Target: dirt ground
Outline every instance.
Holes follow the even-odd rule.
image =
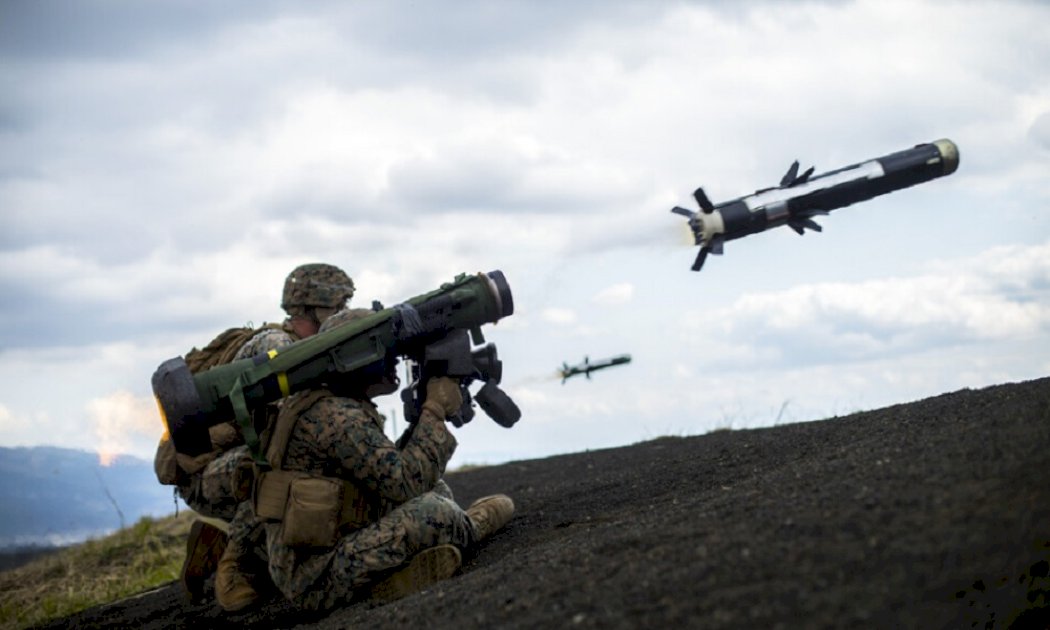
[[[188,606],[176,584],[49,624],[53,628],[196,628],[249,626],[259,628],[517,628],[762,627],[1050,628],[1050,377],[1039,380],[947,394],[913,403],[816,422],[682,438],[664,438],[625,447],[519,462],[453,474],[447,478],[462,506],[487,493],[506,492],[519,507],[512,522],[464,563],[461,573],[429,590],[387,605],[353,604],[325,616],[306,615],[277,600],[246,614],[224,615],[213,605]]]

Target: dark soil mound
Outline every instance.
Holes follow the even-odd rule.
[[[177,584],[56,622],[51,627],[150,628],[235,626],[332,628],[651,627],[1050,627],[1050,378],[971,391],[965,390],[903,405],[821,421],[747,431],[722,431],[697,437],[660,439],[627,447],[511,463],[449,475],[448,480],[463,506],[485,493],[506,492],[519,506],[514,520],[465,563],[461,574],[429,590],[382,607],[362,601],[326,616],[307,616],[276,600],[248,614],[224,615],[213,605],[186,605]]]

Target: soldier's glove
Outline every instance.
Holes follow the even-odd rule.
[[[428,410],[439,419],[443,419],[459,411],[462,405],[463,400],[458,381],[447,377],[437,377],[428,379],[427,386],[427,394],[426,399],[422,406],[423,410]]]

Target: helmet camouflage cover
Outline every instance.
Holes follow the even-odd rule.
[[[299,266],[290,273],[285,282],[281,307],[287,311],[291,308],[308,307],[341,308],[354,294],[354,285],[352,280],[344,271],[332,265],[320,263],[312,263]]]

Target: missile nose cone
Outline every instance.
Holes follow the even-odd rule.
[[[949,139],[942,139],[932,142],[938,150],[942,158],[943,168],[943,175],[948,175],[954,172],[958,168],[959,160],[959,153],[957,145]]]

